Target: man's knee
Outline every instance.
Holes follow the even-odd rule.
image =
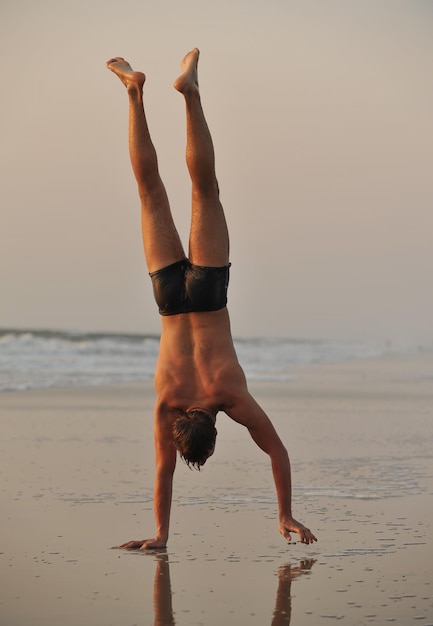
[[[219,186],[218,182],[216,178],[213,178],[208,181],[202,181],[198,183],[193,184],[193,197],[198,200],[219,200]]]
[[[159,210],[168,208],[169,203],[165,188],[159,176],[138,185],[138,193],[144,210]]]

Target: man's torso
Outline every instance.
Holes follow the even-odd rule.
[[[187,410],[199,406],[213,411],[224,410],[224,406],[231,402],[234,393],[238,393],[246,386],[244,374],[238,362],[231,335],[228,312],[226,308],[217,311],[202,313],[192,313],[166,317],[162,317],[162,328],[160,350],[155,376],[155,387],[159,404],[171,409]]]

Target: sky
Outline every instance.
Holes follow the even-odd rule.
[[[0,7],[0,49],[3,57],[0,128],[0,328],[16,328],[157,333],[160,325],[142,252],[139,203],[127,151],[127,96],[121,83],[104,66],[112,56],[125,56],[134,68],[146,72],[145,102],[148,121],[176,223],[185,242],[188,236],[190,185],[184,161],[185,126],[183,98],[172,88],[183,55],[195,45],[201,49],[199,72],[202,100],[214,139],[218,178],[231,236],[231,279],[228,302],[235,337],[259,336],[351,339],[432,344],[433,274],[433,80],[433,3],[422,0],[218,0],[121,0],[73,0],[2,0]]]

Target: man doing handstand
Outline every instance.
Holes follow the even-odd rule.
[[[222,411],[235,421],[247,428],[254,441],[270,457],[277,496],[279,513],[279,532],[290,542],[290,532],[297,533],[303,543],[309,544],[316,540],[311,531],[292,517],[291,502],[291,472],[288,454],[269,418],[249,393],[244,373],[238,362],[231,334],[229,316],[226,306],[229,275],[229,237],[215,172],[215,160],[212,139],[203,113],[198,83],[198,49],[192,49],[182,61],[182,73],[173,85],[185,98],[187,135],[186,160],[192,183],[192,212],[188,256],[186,256],[173,221],[165,188],[160,178],[156,153],[150,137],[143,106],[144,73],[134,71],[123,58],[115,57],[106,66],[118,76],[127,89],[129,101],[129,145],[131,164],[137,181],[142,210],[142,232],[146,259],[162,321],[159,356],[154,379],[156,394],[154,429],[156,472],[154,489],[155,537],[121,544],[124,549],[144,549],[165,547],[168,540],[173,478],[178,452],[188,465],[199,469],[213,453],[216,435],[215,420],[218,412]]]

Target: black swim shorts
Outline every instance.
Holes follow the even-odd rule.
[[[227,303],[227,293],[229,278],[229,269],[230,265],[221,267],[212,267],[192,265],[188,259],[184,259],[157,271],[150,273],[155,299],[161,315],[172,315],[183,313],[214,311],[224,308]]]

